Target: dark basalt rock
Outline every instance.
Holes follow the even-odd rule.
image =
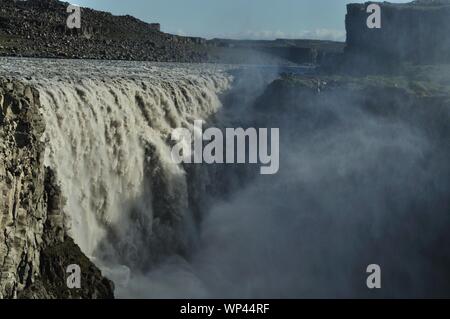
[[[97,267],[83,254],[78,246],[73,241],[70,237],[66,237],[63,242],[46,247],[41,253],[40,260],[40,277],[32,284],[18,294],[18,298],[25,299],[103,299],[113,299],[114,284],[109,280],[103,277]],[[66,267],[72,264],[76,264],[80,266],[81,272],[81,289],[68,289],[66,283],[67,274]]]
[[[189,37],[183,37],[160,32],[160,25],[156,23],[148,24],[130,16],[114,16],[110,13],[102,12],[86,8],[81,8],[81,29],[71,29],[67,28],[66,22],[69,15],[66,11],[69,4],[55,0],[30,0],[26,1],[0,0],[0,55],[55,58],[71,58],[94,59],[193,62],[202,62],[207,60],[206,50],[201,39]]]
[[[44,145],[41,140],[45,127],[40,109],[39,92],[27,84],[0,78],[0,298],[113,298],[114,286],[80,250],[67,233],[64,210],[65,201],[52,170],[44,167]],[[68,289],[66,283],[66,268],[73,263],[81,267],[81,289]]]
[[[346,23],[347,35],[347,46],[346,51],[347,55],[366,57],[367,62],[383,64],[405,62],[418,64],[449,63],[450,59],[450,6],[449,0],[421,0],[403,4],[394,4],[386,2],[380,3],[381,11],[381,29],[368,29],[367,24],[367,19],[370,14],[365,11],[370,2],[363,4],[348,4],[347,9]]]

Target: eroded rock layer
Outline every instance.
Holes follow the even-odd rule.
[[[46,129],[40,110],[39,94],[37,90],[16,80],[0,79],[0,298],[15,298],[19,297],[34,298],[113,298],[113,287],[111,282],[101,276],[100,272],[80,251],[67,234],[63,212],[64,199],[56,182],[52,170],[44,167],[44,144],[39,140]],[[82,279],[82,289],[69,290],[66,285],[66,267],[73,263],[80,264],[83,272],[89,274]]]

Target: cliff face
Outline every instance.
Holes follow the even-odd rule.
[[[450,20],[450,4],[449,0],[433,1],[427,0],[423,1],[416,1],[405,4],[393,4],[385,2],[379,4],[381,8],[381,29],[369,29],[366,24],[369,14],[365,11],[369,3],[361,4],[348,4],[347,9],[346,23],[347,35],[347,53],[365,55],[369,57],[375,57],[385,61],[389,59],[394,61],[409,62],[422,64],[429,63],[444,63],[450,61]]]
[[[63,210],[64,200],[51,170],[45,168],[43,162],[44,145],[40,140],[45,128],[39,109],[39,95],[37,91],[16,81],[11,81],[0,78],[0,298],[15,298],[19,297],[36,298],[113,298],[113,285],[101,276],[100,272],[81,252],[66,233]],[[71,264],[79,264],[83,273],[81,289],[69,290],[66,286],[66,267]]]

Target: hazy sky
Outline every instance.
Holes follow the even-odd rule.
[[[205,37],[210,38],[215,37],[265,39],[282,38],[314,38],[344,40],[345,36],[345,28],[344,21],[346,9],[346,3],[365,1],[351,0],[125,0],[72,0],[68,1],[82,6],[110,12],[117,15],[129,14],[148,22],[159,22],[164,32]],[[399,0],[391,2],[410,2]]]

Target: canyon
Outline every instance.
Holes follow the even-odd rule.
[[[450,168],[448,164],[450,78],[443,76],[442,68],[413,71],[416,76],[352,77],[337,75],[261,75],[261,70],[217,65],[186,65],[131,62],[39,60],[2,57],[0,71],[2,82],[2,134],[7,136],[1,153],[3,208],[1,252],[6,252],[0,284],[3,297],[111,298],[113,289],[116,297],[128,298],[283,297],[369,297],[369,292],[359,285],[358,267],[363,270],[374,259],[385,267],[383,290],[377,295],[391,297],[448,296],[447,247]],[[255,167],[244,165],[177,164],[171,158],[171,131],[182,126],[192,132],[194,119],[202,119],[207,127],[280,127],[280,171],[274,175],[259,175]],[[68,263],[81,263],[83,277],[82,291],[65,289],[64,270]],[[329,277],[331,265],[341,275]],[[250,99],[244,103],[240,98],[244,92]],[[416,282],[417,275],[425,280]]]
[[[130,17],[115,17],[106,13],[87,11],[88,21],[99,20],[97,32],[93,27],[74,35],[63,28],[63,3],[52,0],[23,2],[0,0],[0,53],[9,57],[0,57],[0,298],[384,298],[450,297],[449,265],[450,157],[450,72],[447,42],[441,38],[446,26],[440,15],[447,14],[447,2],[418,1],[402,5],[381,4],[387,29],[366,29],[367,13],[362,5],[348,5],[346,49],[340,43],[284,40],[252,42],[217,39],[210,41],[164,34],[158,28]],[[224,129],[232,127],[279,128],[279,169],[275,175],[261,175],[255,165],[175,162],[171,156],[173,131],[180,127],[192,137],[199,133],[194,123],[200,119],[206,128]],[[263,66],[193,63],[208,61],[233,61],[229,52],[264,52],[254,62]],[[383,290],[367,291],[365,281],[367,264],[382,265]],[[421,23],[418,28],[429,34],[435,15],[441,28],[429,39],[417,38],[417,27],[411,26],[412,34],[396,31],[409,29],[410,18],[417,15]],[[67,265],[78,264],[81,270],[81,289],[69,289],[66,285]],[[40,44],[26,37],[28,31],[39,35]],[[26,16],[22,26],[18,26],[20,14]],[[112,61],[108,59],[153,61]]]

